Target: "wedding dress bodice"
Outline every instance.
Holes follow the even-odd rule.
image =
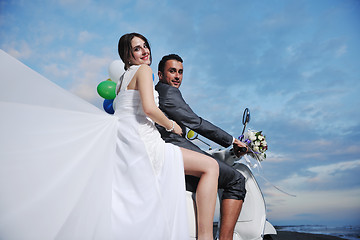
[[[159,149],[163,146],[161,137],[153,121],[148,117],[146,115],[143,110],[140,94],[138,90],[133,90],[127,89],[127,87],[133,78],[135,74],[140,67],[140,65],[133,65],[121,76],[116,88],[116,92],[118,92],[113,104],[115,112],[114,115],[120,118],[123,118],[132,116],[136,116],[136,120],[139,124],[137,128],[142,139],[145,144],[146,149],[155,172],[158,175],[161,170],[162,165],[164,160],[163,154],[163,149]],[[158,95],[157,91],[153,87],[154,99],[157,106],[158,104]]]

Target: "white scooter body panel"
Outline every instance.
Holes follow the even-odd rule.
[[[262,239],[263,237],[266,219],[266,212],[264,199],[260,189],[250,169],[246,165],[242,164],[237,164],[234,166],[246,179],[245,187],[247,191],[241,212],[234,230],[234,232],[237,236],[239,240],[249,240]]]

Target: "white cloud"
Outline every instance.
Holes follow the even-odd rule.
[[[291,197],[280,193],[271,195],[267,194],[266,200],[268,204],[268,218],[272,221],[286,221],[291,225],[291,221],[296,222],[302,222],[304,224],[311,224],[315,223],[320,224],[325,224],[338,221],[354,221],[354,219],[348,219],[352,212],[356,214],[360,212],[359,195],[360,197],[360,188],[356,189],[337,191],[303,191],[298,193],[296,197]],[[267,192],[271,191],[272,192],[277,191],[269,189]],[[310,219],[309,216],[313,216]]]
[[[47,76],[48,75],[53,76],[56,78],[65,78],[69,76],[71,72],[70,72],[71,70],[66,67],[68,66],[61,66],[58,64],[54,63],[50,63],[50,64],[44,66],[43,69]]]
[[[265,19],[262,24],[267,27],[278,27],[283,25],[287,23],[288,20],[284,18],[286,17],[279,15],[278,16],[274,16],[270,18]]]
[[[97,56],[83,53],[81,51],[73,53],[68,50],[60,51],[55,58],[58,62],[53,61],[43,66],[42,70],[44,75],[48,77],[48,78],[82,98],[93,103],[98,101],[100,97],[98,95],[96,90],[99,83],[109,78],[109,75],[107,71],[110,64],[113,60],[105,52],[103,56]],[[46,57],[49,59],[54,59],[51,53]]]
[[[108,73],[104,73],[103,69],[107,70],[109,65],[113,61],[108,57],[98,57],[85,54],[80,56],[78,61],[77,61],[75,66],[73,67],[74,71],[72,74],[72,78],[74,79],[73,84],[70,88],[72,92],[73,92],[79,96],[90,102],[94,102],[99,97],[96,91],[96,88],[99,83],[109,78]]]
[[[283,153],[270,152],[268,153],[267,154],[266,162],[274,162],[272,163],[279,162],[285,162],[294,161],[294,159],[293,157]]]
[[[313,77],[315,74],[319,72],[319,69],[318,69],[314,68],[316,69],[312,69],[305,71],[304,71],[301,73],[302,77],[307,78],[305,79]]]
[[[323,166],[319,166],[311,167],[307,170],[316,174],[316,178],[318,179],[322,179],[322,181],[327,181],[331,179],[329,178],[334,178],[334,175],[341,175],[343,171],[351,170],[356,168],[360,168],[360,160],[355,160],[353,161],[348,161],[335,163]]]
[[[93,102],[98,96],[96,91],[96,87],[94,90],[94,85],[88,82],[82,82],[75,86],[73,86],[72,91],[73,93],[90,102]]]
[[[350,184],[345,186],[341,186],[341,182],[345,182],[346,177],[350,175],[351,172],[360,170],[360,160],[351,160],[353,161],[338,162],[325,165],[317,166],[313,166],[303,169],[299,169],[294,173],[278,182],[274,182],[273,184],[283,190],[292,194],[296,195],[300,192],[305,191],[305,189],[309,189],[309,192],[320,190],[330,189],[328,191],[334,191],[340,188],[340,189],[353,188],[356,183]]]
[[[78,42],[82,44],[92,40],[93,39],[97,37],[97,35],[93,33],[91,33],[87,31],[81,31],[78,36]]]
[[[337,49],[336,52],[336,56],[339,57],[343,55],[347,52],[347,45],[343,45]]]
[[[86,7],[86,6],[91,4],[91,0],[60,0],[59,3],[61,5],[67,7],[71,7],[71,8],[75,7],[82,8]]]
[[[31,57],[33,53],[32,49],[31,48],[28,43],[24,41],[19,41],[21,42],[12,42],[8,44],[4,44],[0,47],[3,49],[12,56],[18,59],[27,59]]]

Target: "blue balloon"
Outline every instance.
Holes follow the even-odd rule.
[[[106,112],[110,114],[114,114],[113,103],[114,99],[105,99],[103,103],[103,107]]]

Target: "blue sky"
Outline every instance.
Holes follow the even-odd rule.
[[[12,1],[0,0],[0,48],[59,85],[101,108],[103,99],[96,93],[96,86],[109,77],[108,68],[111,62],[118,59],[117,43],[120,36],[129,32],[140,32],[149,39],[153,52],[153,71],[157,71],[157,64],[163,55],[173,53],[181,55],[184,61],[183,95],[195,112],[236,136],[242,132],[241,115],[245,107],[250,108],[252,117],[248,127],[265,132],[269,144],[268,157],[262,164],[261,174],[273,184],[297,197],[291,197],[278,191],[267,182],[258,178],[267,202],[269,220],[275,225],[288,224],[324,224],[333,225],[360,224],[360,96],[360,0],[326,0],[212,1],[163,1],[159,0],[145,1],[116,0],[112,1],[74,0],[16,0]]]

